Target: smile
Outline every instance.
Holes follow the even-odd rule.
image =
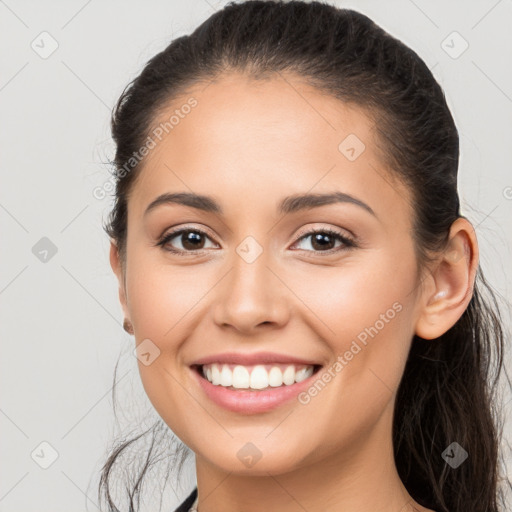
[[[202,370],[203,376],[212,384],[235,389],[253,389],[258,390],[270,387],[278,387],[284,385],[291,385],[297,382],[301,382],[313,374],[315,366],[311,365],[280,364],[254,365],[248,366],[244,365],[224,364],[214,364],[203,365]]]
[[[191,369],[202,390],[211,401],[224,408],[238,413],[249,414],[262,413],[273,409],[291,400],[310,385],[315,375],[320,369],[322,365],[276,364],[254,365],[248,366],[236,364],[225,364],[212,363],[203,365],[192,365]]]

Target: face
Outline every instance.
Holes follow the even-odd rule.
[[[207,463],[224,470],[250,474],[281,473],[336,456],[360,453],[362,445],[390,446],[393,405],[416,324],[418,296],[417,264],[411,235],[412,213],[407,189],[391,179],[379,158],[372,121],[363,111],[317,91],[290,76],[259,82],[234,74],[193,90],[171,104],[161,119],[167,119],[193,96],[194,104],[148,154],[128,202],[127,258],[123,276],[119,272],[123,308],[134,327],[137,346],[147,355],[138,362],[143,387],[156,410],[177,436]],[[276,354],[276,367],[287,368],[287,357],[322,366],[314,374],[297,384],[270,387],[265,390],[229,390],[206,382],[192,365],[206,357],[220,358],[219,354],[256,355],[255,365],[261,352]],[[161,203],[145,212],[150,204],[163,193],[208,195],[217,212],[177,202]],[[307,194],[336,196],[339,200],[308,203],[284,199]],[[209,394],[214,387],[228,395],[231,406],[223,405]],[[252,468],[247,462],[246,454],[261,458]],[[255,396],[264,392],[273,405]],[[246,405],[249,392],[255,398],[252,406]]]

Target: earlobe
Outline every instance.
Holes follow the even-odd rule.
[[[434,339],[440,336],[450,329],[460,318],[466,309],[472,297],[478,262],[478,248],[476,236],[472,225],[464,218],[458,218],[451,226],[449,239],[446,249],[441,255],[431,275],[433,286],[425,290],[421,299],[423,304],[417,320],[415,334],[423,339]]]

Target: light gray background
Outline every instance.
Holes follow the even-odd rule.
[[[1,159],[0,220],[2,228],[2,262],[0,273],[1,338],[2,342],[0,415],[2,475],[0,482],[0,511],[5,512],[53,512],[97,510],[97,477],[114,425],[110,393],[114,364],[122,351],[119,389],[127,426],[143,409],[152,410],[141,386],[133,350],[134,340],[122,330],[122,312],[118,302],[117,283],[108,263],[108,239],[100,227],[111,207],[110,199],[96,200],[91,192],[109,178],[106,160],[114,155],[109,130],[109,112],[125,85],[139,73],[144,63],[176,37],[187,33],[225,3],[202,0],[102,1],[30,1],[0,0],[0,41],[2,50],[0,70],[0,129]],[[512,0],[451,1],[403,0],[385,1],[353,0],[334,4],[359,9],[420,54],[443,87],[459,129],[461,142],[460,189],[464,214],[475,224],[479,239],[482,265],[492,283],[507,300],[511,300],[512,182]],[[193,489],[195,474],[191,463],[182,486],[169,489],[167,510],[171,510]],[[41,44],[42,31],[46,31],[59,43],[56,51],[44,60],[30,45]],[[45,236],[57,247],[57,253],[43,262],[32,252],[35,245]],[[462,41],[452,38],[456,30],[470,45],[458,58],[452,58],[444,49],[458,50]],[[34,460],[50,462],[51,449],[41,442],[47,442],[59,453],[56,461],[44,470]]]

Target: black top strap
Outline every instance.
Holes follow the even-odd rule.
[[[188,512],[189,508],[191,507],[197,496],[197,486],[192,492],[185,500],[174,512]]]

